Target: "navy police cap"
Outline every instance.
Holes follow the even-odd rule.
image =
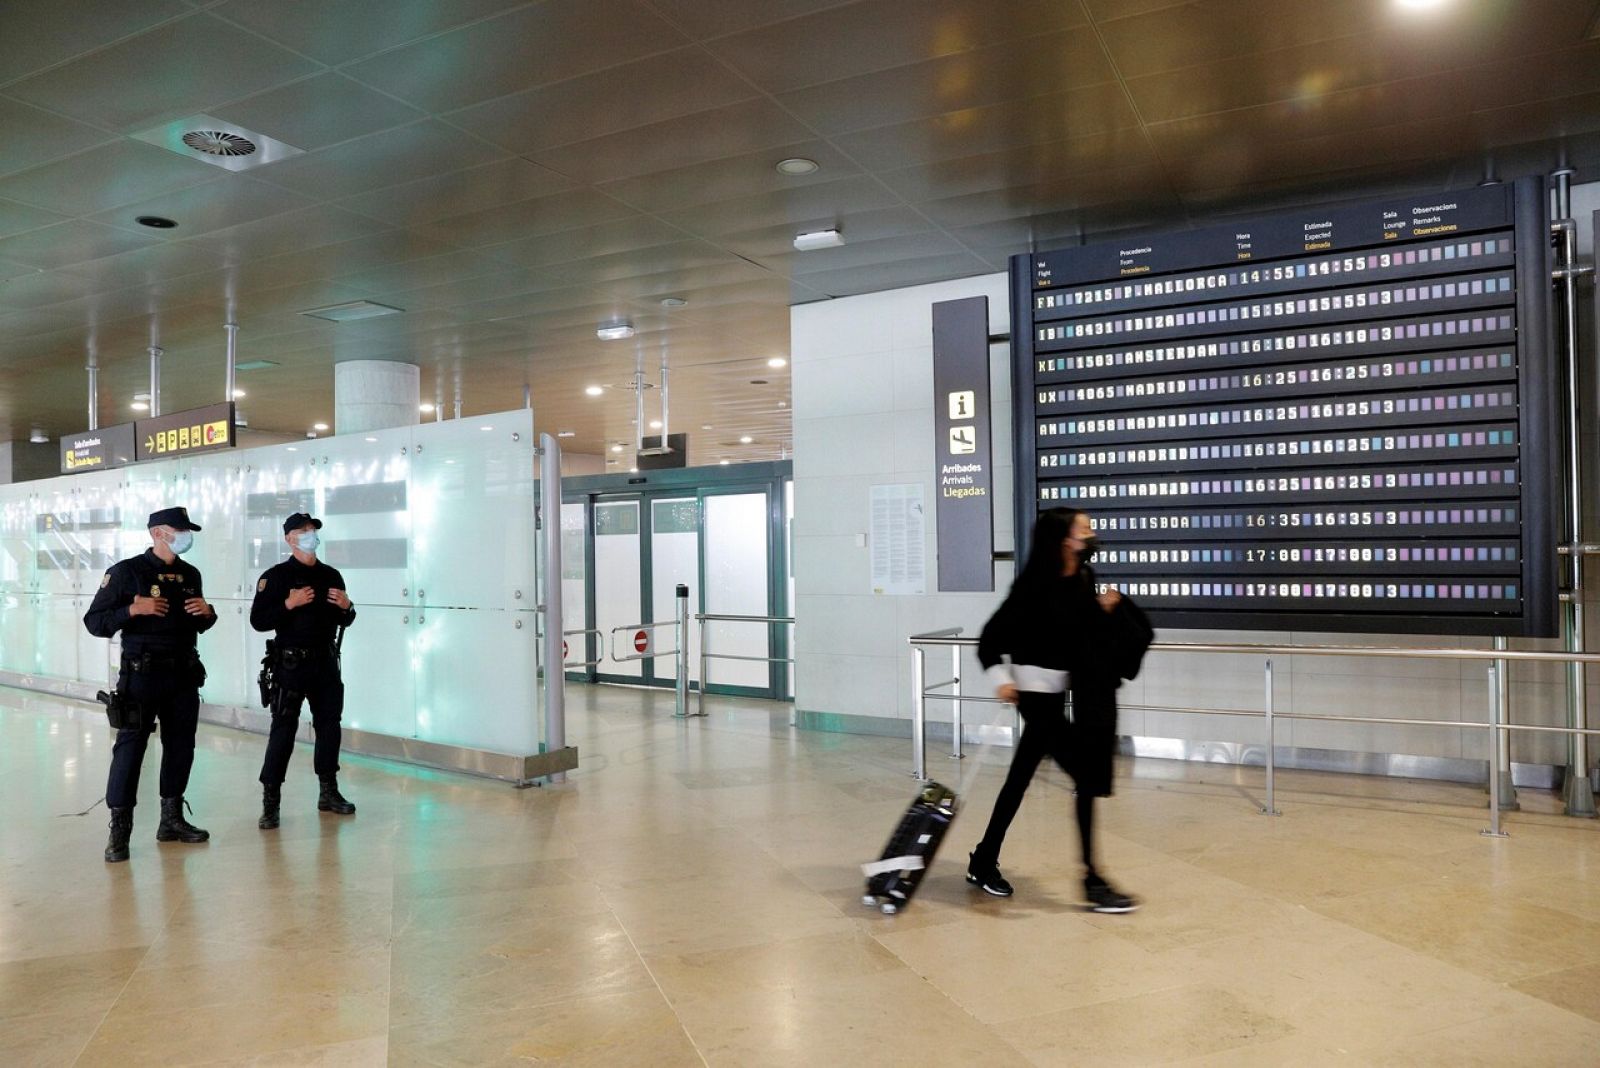
[[[308,525],[320,530],[323,526],[322,521],[313,517],[307,513],[298,512],[289,516],[283,523],[283,530],[286,535]]]
[[[147,528],[153,528],[161,526],[167,526],[177,530],[200,531],[202,528],[190,519],[186,509],[181,506],[159,510],[150,514],[148,518]]]

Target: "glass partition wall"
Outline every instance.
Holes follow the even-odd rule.
[[[347,728],[375,734],[511,755],[541,753],[543,718],[539,683],[535,528],[536,462],[530,412],[513,412],[199,456],[0,487],[0,672],[104,687],[114,676],[118,644],[90,637],[80,622],[107,566],[148,547],[145,516],[160,507],[183,505],[203,528],[186,559],[199,568],[220,620],[199,642],[209,676],[201,698],[211,706],[258,708],[255,681],[266,639],[248,626],[250,604],[260,572],[287,556],[281,521],[295,511],[308,511],[325,522],[322,558],[342,572],[359,615],[343,646]]]

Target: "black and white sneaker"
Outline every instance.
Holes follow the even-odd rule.
[[[1004,878],[995,864],[979,865],[973,856],[969,861],[969,866],[966,878],[968,883],[978,887],[990,895],[1000,897],[1008,897],[1014,895],[1013,887]]]
[[[1091,875],[1085,879],[1084,887],[1089,910],[1094,912],[1112,914],[1129,913],[1137,910],[1141,903],[1135,898],[1119,891],[1097,875]]]

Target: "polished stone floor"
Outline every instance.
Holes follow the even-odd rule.
[[[1003,862],[1018,894],[1005,902],[972,894],[962,880],[964,853],[979,833],[1008,751],[986,756],[965,815],[915,905],[893,918],[862,908],[857,864],[875,855],[912,791],[905,741],[790,732],[782,709],[721,702],[707,721],[673,722],[669,695],[575,688],[569,729],[585,763],[565,786],[530,791],[355,758],[343,776],[356,818],[318,816],[308,750],[296,751],[280,832],[255,829],[260,738],[204,728],[190,798],[214,840],[199,848],[153,842],[156,746],[151,749],[130,864],[104,865],[105,809],[86,810],[102,795],[109,740],[102,718],[8,690],[0,701],[0,1065],[946,1065],[1592,1065],[1600,1063],[1600,825],[1561,818],[1551,797],[1527,792],[1504,841],[1481,838],[1483,793],[1470,787],[1280,773],[1280,819],[1258,815],[1260,771],[1145,761],[1120,766],[1117,797],[1103,806],[1103,868],[1148,901],[1134,916],[1089,915],[1078,908],[1070,795],[1059,773],[1043,774],[1028,795]]]

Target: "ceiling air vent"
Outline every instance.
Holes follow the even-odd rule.
[[[179,119],[133,135],[137,139],[161,147],[178,154],[232,171],[249,170],[303,154],[303,150],[245,128],[202,114]]]
[[[257,151],[257,146],[253,141],[239,135],[223,131],[193,131],[183,135],[182,142],[193,150],[213,156],[230,157],[241,157],[251,155]]]

